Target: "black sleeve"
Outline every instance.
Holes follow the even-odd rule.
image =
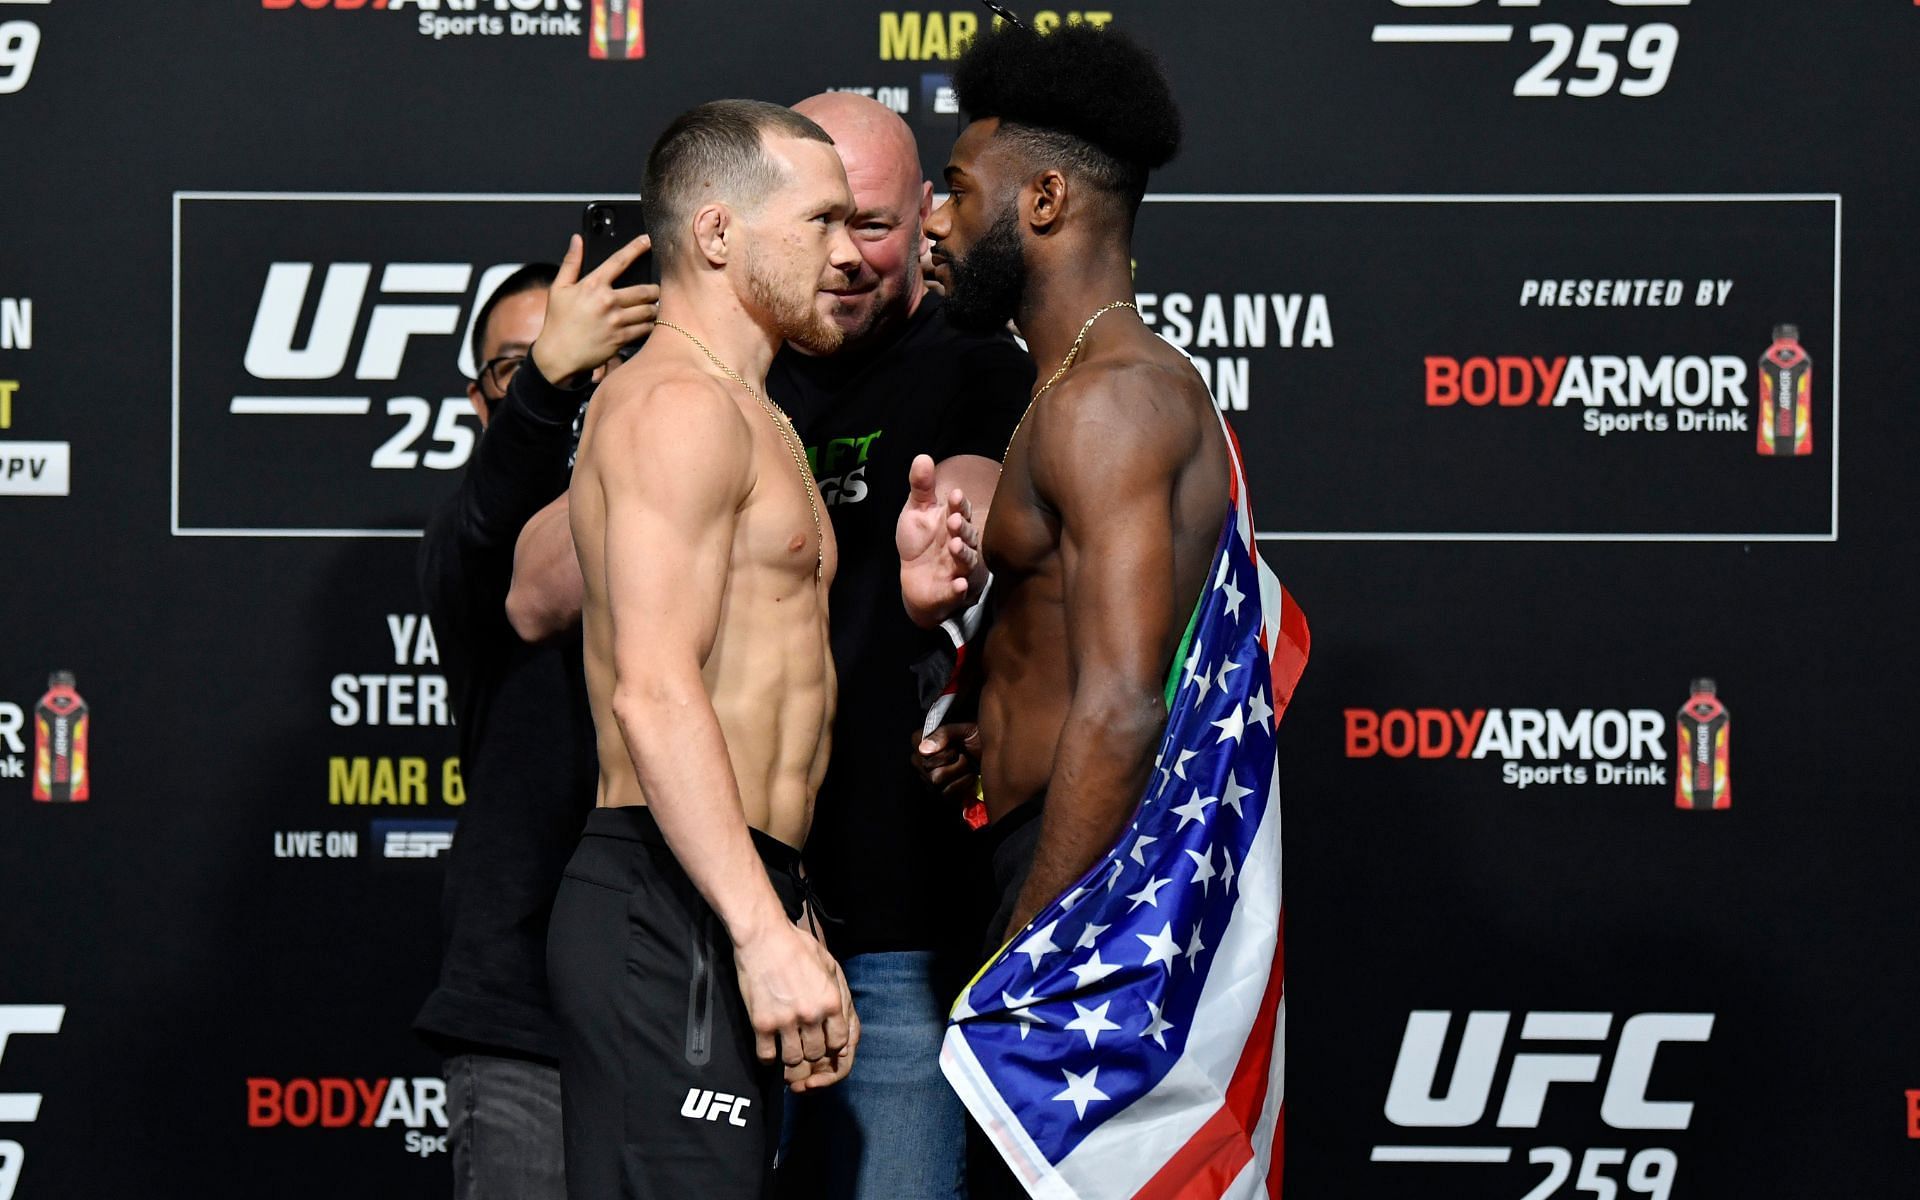
[[[963,453],[1000,461],[1031,396],[1035,372],[1031,359],[1008,335],[982,343],[959,358],[959,388],[944,417],[935,445],[929,451],[937,462]]]
[[[526,521],[565,490],[569,476],[567,461],[574,419],[588,389],[561,389],[548,382],[529,359],[514,376],[467,466],[459,490],[437,510],[425,531],[416,566],[426,610],[443,639],[470,643],[479,632],[473,623],[486,613],[504,622],[502,607],[511,581],[512,549]]]
[[[463,550],[484,550],[513,545],[526,521],[565,490],[568,481],[567,456],[573,421],[588,389],[561,389],[545,380],[530,357],[513,377],[505,397],[495,410],[465,473],[458,500],[455,535]]]

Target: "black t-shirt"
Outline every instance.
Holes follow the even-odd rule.
[[[558,1051],[545,980],[546,927],[558,884],[595,798],[598,770],[578,629],[533,645],[518,638],[504,614],[516,539],[528,519],[566,490],[573,421],[585,393],[553,387],[530,362],[517,372],[466,470],[460,490],[437,511],[426,532],[418,561],[422,588],[457,704],[458,738],[466,796],[447,869],[442,912],[446,942],[439,982],[415,1020],[415,1028],[450,1052],[473,1049],[554,1060]]]
[[[943,319],[941,298],[931,293],[886,344],[828,358],[811,358],[786,348],[775,358],[768,380],[769,395],[790,414],[803,440],[838,540],[840,563],[830,596],[831,635],[840,687],[831,758],[805,851],[809,870],[827,912],[838,921],[827,928],[835,953],[936,949],[967,936],[959,903],[966,828],[957,809],[922,783],[908,758],[920,719],[913,663],[944,640],[913,625],[902,608],[894,536],[896,519],[908,496],[907,472],[914,455],[927,453],[937,461],[965,453],[1000,460],[1031,393],[1035,372],[1030,359],[1007,334],[964,334]]]

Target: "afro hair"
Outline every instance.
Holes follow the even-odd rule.
[[[1044,34],[1009,23],[975,39],[957,62],[953,78],[960,106],[971,121],[995,118],[1020,133],[1033,150],[1064,156],[1069,166],[1136,204],[1144,192],[1148,173],[1170,161],[1180,148],[1180,118],[1162,67],[1150,52],[1122,32],[1072,21]]]

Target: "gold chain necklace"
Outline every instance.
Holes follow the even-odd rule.
[[[656,319],[656,325],[676,331],[693,343],[720,370],[754,397],[774,422],[793,458],[803,483],[816,532],[816,582],[824,576],[824,532],[816,496],[815,484],[797,435],[786,415],[737,372],[726,364],[700,339],[684,328],[668,321]]]
[[[1100,307],[1085,321],[1072,345],[1051,377],[1037,390],[1017,423],[1003,454],[1003,462],[1009,453],[1025,421],[1039,400],[1066,372],[1074,363],[1092,326],[1100,317],[1117,308],[1138,309],[1133,301],[1119,300]]]

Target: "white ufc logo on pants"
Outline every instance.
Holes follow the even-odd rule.
[[[718,1093],[708,1089],[691,1088],[682,1106],[681,1115],[696,1120],[718,1121],[724,1114],[732,1126],[745,1127],[747,1123],[742,1116],[743,1111],[750,1106],[752,1100],[722,1092]]]

